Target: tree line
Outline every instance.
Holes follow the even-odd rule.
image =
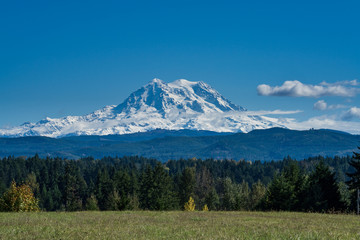
[[[74,160],[69,160],[58,158],[41,158],[37,155],[28,158],[22,157],[8,157],[0,159],[0,196],[6,196],[15,191],[16,183],[21,184],[18,188],[23,190],[25,185],[31,190],[41,210],[48,211],[115,210],[177,210],[184,209],[190,198],[194,201],[197,210],[205,209],[214,210],[274,210],[323,212],[336,211],[354,211],[356,202],[355,195],[355,190],[359,185],[359,156],[355,152],[354,157],[323,157],[319,156],[298,161],[289,157],[285,158],[281,161],[260,162],[206,159],[190,159],[170,160],[165,163],[142,157],[106,157],[98,160],[90,157]],[[4,197],[0,201],[0,207],[4,205]]]

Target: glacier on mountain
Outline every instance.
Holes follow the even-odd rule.
[[[285,127],[279,119],[250,113],[243,107],[238,106],[232,103],[210,86],[203,82],[194,82],[182,79],[167,83],[159,79],[154,80],[134,92],[121,104],[107,106],[90,114],[82,116],[69,116],[61,118],[47,118],[36,123],[31,123],[27,122],[19,126],[8,129],[0,129],[0,136],[5,137],[37,136],[58,137],[84,135],[96,135],[125,134],[148,131],[156,129],[177,130],[183,129],[200,130],[206,130],[220,132],[248,132],[255,129],[264,129],[274,127]]]

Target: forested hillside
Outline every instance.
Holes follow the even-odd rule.
[[[185,130],[174,131],[164,130],[156,130],[148,132],[123,135],[91,136],[84,136],[57,138],[39,137],[4,138],[0,138],[0,157],[15,156],[33,156],[38,153],[40,157],[58,157],[72,159],[78,159],[89,156],[99,159],[108,156],[143,156],[149,158],[155,158],[160,161],[165,162],[171,159],[177,160],[182,158],[186,159],[194,157],[204,159],[212,158],[216,159],[255,160],[267,161],[280,160],[289,155],[297,159],[303,159],[316,156],[342,156],[351,155],[360,142],[360,136],[331,130],[314,130],[300,131],[277,128],[262,130],[255,130],[248,133],[225,134],[207,131]]]

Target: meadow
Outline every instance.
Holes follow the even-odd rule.
[[[27,213],[0,213],[0,239],[360,239],[360,217],[355,215],[284,212],[214,212],[152,211],[118,211],[114,212],[108,211],[90,211],[86,212],[49,212]]]

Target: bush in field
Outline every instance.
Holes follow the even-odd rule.
[[[195,206],[194,199],[190,196],[189,200],[186,204],[185,202],[184,209],[186,211],[195,211]]]
[[[0,200],[0,211],[22,212],[39,211],[38,203],[38,199],[35,198],[30,186],[28,184],[24,184],[17,186],[15,181],[12,181],[9,189],[5,192]]]
[[[86,202],[85,209],[91,211],[98,211],[99,209],[97,200],[95,196],[93,195],[92,195],[88,198],[87,198]]]
[[[208,211],[209,210],[207,204],[205,204],[202,210],[203,211]]]

